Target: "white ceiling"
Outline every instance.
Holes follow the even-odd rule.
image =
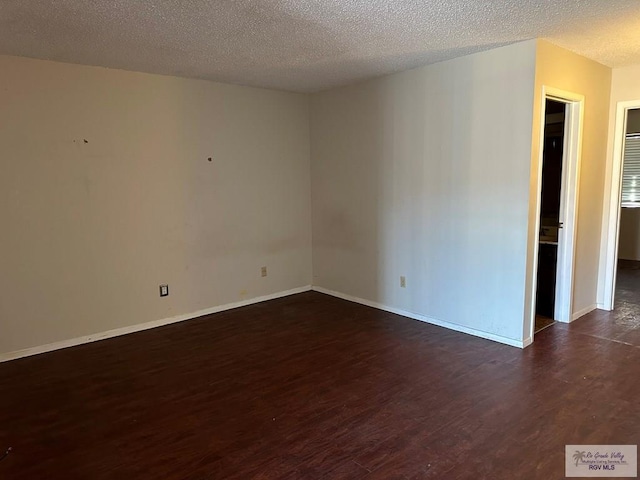
[[[540,37],[610,66],[640,64],[640,0],[228,0],[0,0],[0,53],[139,71],[207,79],[231,83],[304,92],[316,91],[455,57],[526,39]]]

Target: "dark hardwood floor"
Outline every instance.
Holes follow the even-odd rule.
[[[535,318],[534,333],[536,334],[543,330],[544,329],[549,327],[556,323],[552,318],[551,318],[536,314]]]
[[[0,450],[12,445],[13,451],[0,464],[0,479],[413,479],[564,479],[564,444],[640,444],[640,306],[637,294],[621,293],[617,313],[595,312],[569,325],[557,324],[537,334],[535,344],[523,351],[319,294],[310,292],[144,332],[0,364]]]

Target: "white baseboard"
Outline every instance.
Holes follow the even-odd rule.
[[[607,305],[603,303],[597,303],[596,306],[596,308],[600,310],[611,311],[611,310],[608,305]]]
[[[596,303],[573,313],[571,319],[571,321],[577,320],[579,318],[593,311],[597,308],[598,308]]]
[[[313,286],[312,290],[346,300],[410,318],[463,333],[490,340],[511,346],[521,348],[528,346],[533,341],[529,338],[521,341],[501,336],[475,329],[444,321],[400,309],[388,306],[372,301],[330,290],[321,287]]]
[[[162,319],[106,331],[85,336],[48,344],[5,353],[0,353],[0,363],[16,359],[61,349],[110,338],[137,332],[196,318],[202,316],[216,313],[287,296],[308,291],[312,289],[311,285],[307,285],[302,287],[228,304],[213,307],[206,309]]]

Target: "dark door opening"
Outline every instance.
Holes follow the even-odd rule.
[[[545,106],[545,119],[542,176],[539,245],[537,280],[535,333],[554,323],[559,232],[562,227],[560,220],[565,131],[566,104],[561,102],[547,99]]]

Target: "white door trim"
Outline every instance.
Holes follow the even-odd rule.
[[[603,291],[604,295],[602,304],[597,307],[610,311],[614,309],[618,248],[618,244],[620,220],[621,186],[623,163],[624,142],[628,110],[640,108],[640,100],[617,102],[614,132],[614,144],[612,160],[610,194],[608,208],[605,204],[605,216],[608,212],[608,222],[603,229],[603,236],[602,243],[605,249],[604,278]]]
[[[547,97],[566,103],[565,131],[562,179],[562,190],[560,210],[560,220],[563,224],[563,228],[559,229],[558,260],[556,286],[555,319],[567,323],[572,321],[574,267],[577,230],[577,207],[579,199],[579,187],[583,116],[584,97],[567,92],[554,91],[554,89],[547,89]]]
[[[536,204],[535,231],[537,236],[540,226],[542,172],[543,162],[546,100],[550,99],[566,104],[565,132],[562,175],[562,189],[560,211],[560,220],[563,224],[563,228],[559,229],[558,242],[558,257],[556,283],[555,320],[568,323],[572,321],[574,268],[577,225],[577,208],[579,197],[579,185],[585,96],[544,85],[542,86],[538,169],[536,191]],[[536,238],[534,249],[534,263],[530,318],[530,338],[534,337],[539,245]]]

